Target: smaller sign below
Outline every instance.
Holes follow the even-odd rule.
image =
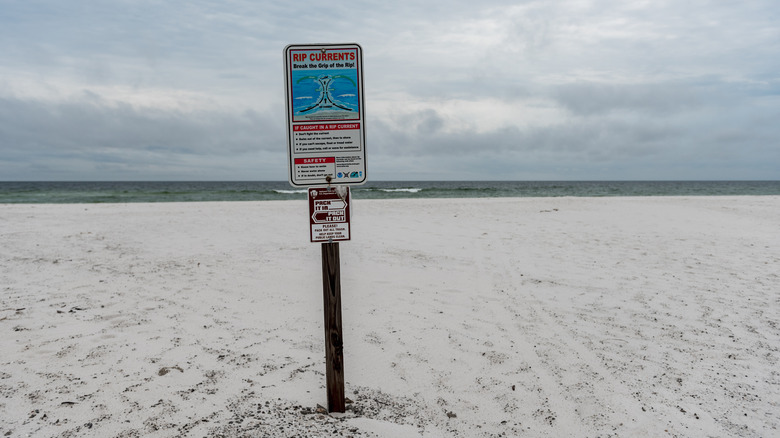
[[[350,240],[350,192],[348,186],[340,186],[336,187],[325,187],[309,188],[308,192],[310,224],[310,236],[313,243],[319,242],[342,241]]]

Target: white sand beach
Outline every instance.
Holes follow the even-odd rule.
[[[317,412],[317,405],[326,406],[320,244],[310,244],[305,201],[263,202],[73,205],[0,205],[0,436],[29,437],[778,437],[780,429],[780,197],[706,197],[353,200],[352,241],[340,243],[347,412],[329,415]]]

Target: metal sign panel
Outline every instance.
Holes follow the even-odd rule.
[[[362,49],[359,44],[319,44],[289,45],[284,49],[289,181],[295,187],[328,184],[327,177],[331,178],[330,185],[353,185],[366,183],[365,132],[365,120],[362,59]]]
[[[350,239],[350,201],[348,185],[339,187],[329,187],[309,188],[308,190],[311,242],[345,241]]]

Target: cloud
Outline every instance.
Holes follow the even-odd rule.
[[[618,84],[583,82],[578,82],[555,87],[554,94],[555,99],[565,108],[575,114],[583,116],[597,116],[619,111],[642,113],[648,115],[666,115],[692,109],[701,105],[702,98],[698,91],[689,86],[677,84]]]
[[[115,179],[285,179],[286,173],[282,48],[289,43],[358,41],[364,48],[368,163],[373,178],[546,178],[702,177],[717,179],[755,174],[767,178],[780,178],[780,129],[775,122],[780,116],[780,7],[768,0],[743,3],[704,2],[500,1],[301,2],[176,0],[168,2],[10,2],[0,17],[0,179]]]
[[[246,166],[248,160],[267,172],[271,168],[259,162],[262,156],[278,155],[277,159],[283,160],[284,129],[277,119],[252,110],[234,113],[203,111],[186,112],[156,108],[135,107],[122,103],[110,103],[88,92],[81,100],[57,103],[0,98],[0,132],[3,140],[0,144],[0,161],[27,180],[31,171],[60,174],[69,166],[76,165],[78,171],[75,177],[111,178],[111,170],[121,170],[123,178],[142,179],[151,170],[159,177],[165,176],[158,169],[170,167],[174,173],[197,170],[198,166],[204,169],[217,170],[227,176],[236,174],[228,170],[213,168],[220,162],[234,160],[234,166],[243,170],[247,179],[252,176],[252,169]],[[285,173],[274,171],[280,176]]]

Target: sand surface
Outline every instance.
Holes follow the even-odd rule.
[[[347,396],[351,401],[345,414],[318,414],[317,405],[326,406],[320,245],[309,243],[305,201],[263,202],[82,205],[0,205],[0,436],[191,437],[333,437],[599,437],[777,437],[780,429],[780,197],[679,197],[671,198],[598,198],[362,200],[353,201],[353,241],[340,243]]]

